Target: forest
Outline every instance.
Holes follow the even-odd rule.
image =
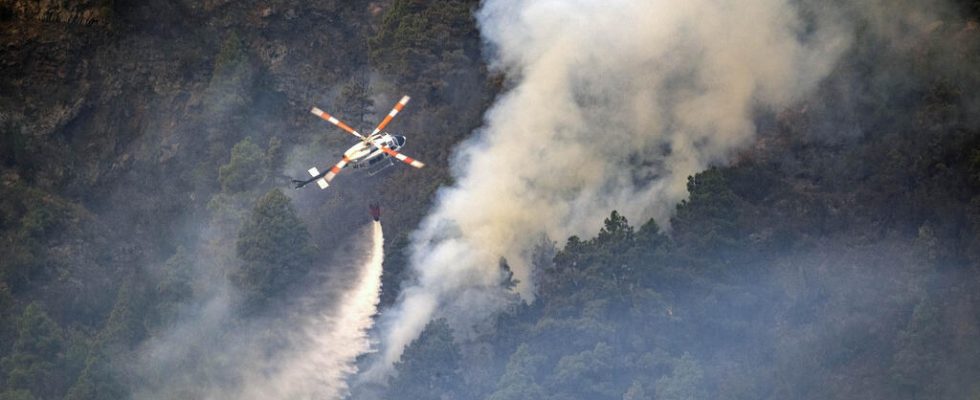
[[[457,146],[487,123],[486,110],[515,88],[516,72],[492,67],[476,13],[488,1],[112,0],[46,1],[0,0],[0,400],[191,399],[260,398],[239,391],[285,348],[299,306],[321,287],[341,287],[355,271],[322,262],[348,250],[358,228],[368,223],[367,203],[380,201],[386,240],[379,315],[392,308],[413,279],[412,234],[439,200],[441,189],[459,182]],[[980,399],[980,11],[980,1],[957,0],[925,30],[904,28],[900,44],[865,25],[854,30],[853,42],[813,91],[784,109],[753,111],[754,138],[731,157],[686,177],[686,196],[660,221],[611,207],[587,236],[543,237],[534,246],[530,276],[536,297],[522,300],[507,258],[487,268],[501,271],[509,303],[474,330],[455,326],[451,316],[436,315],[403,351],[385,383],[351,384],[350,399],[604,400],[889,398],[894,399]],[[368,131],[404,92],[414,98],[392,126],[410,138],[406,150],[429,165],[419,171],[398,164],[376,177],[341,174],[327,191],[293,191],[289,178],[335,162],[353,140],[307,112],[312,103]],[[316,300],[333,307],[344,297],[329,289]],[[904,10],[905,0],[878,2]],[[633,203],[656,203],[660,198],[636,198]]]

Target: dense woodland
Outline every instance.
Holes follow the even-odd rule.
[[[236,382],[215,368],[231,362],[199,342],[200,358],[168,368],[185,371],[187,387],[161,389],[174,381],[145,363],[144,350],[176,325],[201,316],[216,293],[226,293],[232,311],[214,335],[216,343],[257,321],[275,321],[277,310],[319,279],[343,277],[343,271],[319,274],[316,259],[329,256],[355,228],[367,222],[366,203],[378,198],[385,207],[386,251],[383,305],[392,304],[405,278],[409,234],[429,208],[437,188],[452,181],[449,164],[453,146],[477,127],[496,93],[507,90],[506,77],[487,73],[473,12],[476,0],[424,1],[80,1],[65,5],[9,0],[0,6],[0,399],[120,399],[165,392],[176,398],[202,398],[194,382]],[[729,165],[714,167],[688,178],[689,199],[678,205],[671,221],[638,221],[613,210],[594,236],[543,239],[535,262],[536,302],[517,304],[488,325],[478,338],[458,338],[446,320],[434,320],[405,351],[388,386],[355,390],[354,397],[416,399],[820,399],[833,398],[980,399],[980,75],[980,2],[960,1],[963,20],[945,21],[901,46],[861,30],[851,51],[815,93],[796,107],[757,115],[758,139]],[[306,113],[311,102],[364,129],[373,126],[403,92],[414,100],[392,127],[409,133],[411,153],[430,164],[426,169],[392,168],[371,181],[341,174],[328,196],[312,191],[289,193],[289,175],[333,163],[351,140]]]

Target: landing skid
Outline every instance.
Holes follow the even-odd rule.
[[[394,165],[394,164],[390,157],[385,157],[385,161],[380,162],[376,165],[372,166],[368,168],[368,175],[373,176],[377,174]]]

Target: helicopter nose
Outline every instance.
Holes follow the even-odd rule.
[[[406,138],[405,136],[397,135],[395,137],[396,143],[397,143],[399,147],[404,146],[406,142]]]

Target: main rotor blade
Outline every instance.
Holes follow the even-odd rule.
[[[396,151],[391,149],[386,146],[379,146],[375,145],[378,147],[384,152],[397,159],[416,168],[422,168],[426,165],[420,161],[404,155]]]
[[[340,173],[341,171],[351,160],[346,156],[343,156],[341,161],[336,164],[325,174],[324,179],[328,182],[332,181],[336,175]]]
[[[410,157],[404,155],[383,145],[375,143],[362,135],[352,128],[336,118],[316,107],[311,110],[313,114],[335,125],[345,131],[357,137],[371,146],[377,147],[384,152],[397,159],[416,168],[423,168],[425,164]],[[409,97],[405,96],[399,103],[402,107],[405,105],[401,102],[407,103]],[[397,104],[396,109],[400,110]],[[397,114],[396,110],[393,114]]]
[[[366,142],[369,141],[365,137],[349,126],[343,122],[316,107],[312,107],[311,113],[331,123],[345,131],[357,137]]]
[[[410,97],[406,95],[401,98],[401,99],[393,108],[378,126],[373,130],[372,135],[376,134],[382,131],[403,108],[410,101]]]

